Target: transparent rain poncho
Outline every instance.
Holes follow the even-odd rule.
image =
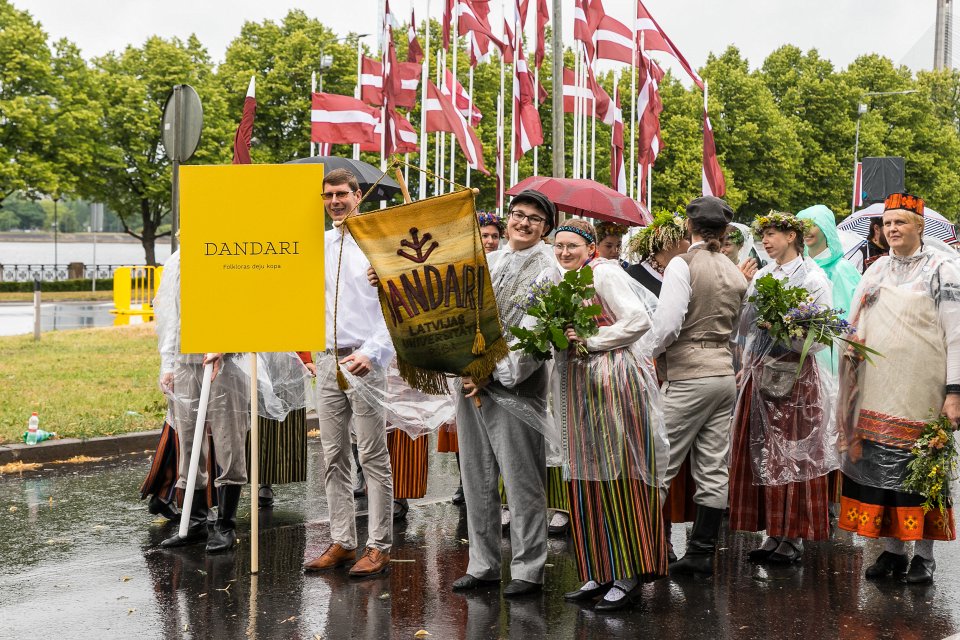
[[[234,430],[238,433],[244,433],[250,428],[249,368],[243,366],[244,354],[227,353],[223,355],[219,371],[211,384],[206,416],[206,421],[217,442],[218,430]],[[173,410],[177,431],[183,433],[192,433],[195,428],[203,379],[203,354],[180,354],[177,359],[173,388]]]
[[[400,376],[395,359],[386,368],[375,368],[367,375],[359,377],[349,373],[346,366],[340,367],[348,383],[347,396],[353,395],[385,415],[387,431],[400,429],[413,439],[437,430],[440,426],[453,422],[455,411],[455,400],[452,394],[430,395],[409,386]],[[313,392],[325,385],[336,385],[335,359],[332,355],[320,353],[317,362],[317,379],[310,384]]]
[[[775,344],[769,333],[757,327],[757,306],[748,300],[756,291],[752,282],[746,294],[746,305],[740,319],[740,337],[746,337],[741,366],[741,382],[735,417],[750,420],[749,445],[754,484],[773,486],[807,481],[824,475],[839,467],[838,438],[834,409],[836,401],[836,382],[829,369],[814,353],[829,348],[816,344],[810,349],[798,377],[797,372],[803,341],[795,341],[790,345]],[[790,270],[786,279],[789,286],[805,288],[818,304],[831,306],[830,284],[822,270],[809,257],[784,266]],[[777,264],[772,262],[758,272],[754,280],[776,270]]]
[[[257,353],[258,409],[258,416],[282,422],[287,418],[288,414],[306,406],[306,383],[311,377],[309,371],[296,353],[292,352],[265,352]],[[249,381],[250,367],[250,354],[242,354],[236,360]]]
[[[562,460],[566,480],[611,481],[620,478],[638,479],[650,486],[660,487],[667,467],[669,453],[659,389],[652,361],[641,354],[637,341],[649,329],[657,298],[631,278],[614,260],[594,259],[591,263],[594,273],[595,301],[604,309],[598,319],[599,333],[586,340],[587,355],[579,355],[575,349],[555,351],[552,361],[551,405],[561,442]],[[540,278],[558,282],[563,276],[558,268],[550,268]]]
[[[906,257],[892,255],[880,258],[866,272],[854,295],[851,322],[856,326],[858,339],[883,354],[867,362],[848,354],[841,358],[838,420],[844,440],[843,473],[863,486],[901,491],[913,445],[924,424],[939,415],[945,399],[945,384],[960,384],[960,259],[939,247],[935,248],[925,241],[924,246],[914,255]]]

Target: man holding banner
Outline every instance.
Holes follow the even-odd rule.
[[[498,472],[502,473],[511,515],[511,581],[504,590],[504,596],[511,597],[538,591],[542,586],[547,549],[546,495],[545,491],[546,445],[542,427],[535,426],[538,416],[545,414],[548,388],[548,371],[531,357],[513,351],[509,357],[499,362],[491,377],[481,380],[463,377],[463,395],[458,402],[457,419],[462,478],[467,508],[469,559],[466,574],[454,582],[453,590],[465,590],[500,581],[501,569],[501,500],[498,488]],[[555,204],[538,191],[526,190],[513,199],[509,213],[507,246],[487,256],[492,284],[504,330],[519,324],[524,312],[513,303],[516,294],[526,294],[539,274],[551,264],[551,257],[543,249],[543,240],[556,226]]]
[[[385,387],[385,368],[393,357],[393,346],[382,315],[376,289],[369,286],[366,275],[370,264],[349,232],[343,226],[325,232],[325,277],[327,349],[321,353],[317,363],[317,406],[320,434],[326,465],[324,480],[329,507],[332,544],[318,557],[305,564],[306,570],[327,570],[356,561],[357,545],[356,514],[351,465],[351,421],[356,434],[360,462],[366,475],[368,503],[368,538],[363,556],[349,569],[352,577],[379,574],[389,566],[392,541],[393,484],[386,435],[386,419],[383,407],[370,401],[353,386],[344,389],[338,382],[340,366],[353,376],[364,379],[364,384],[381,389]],[[326,214],[336,223],[345,219],[358,205],[362,197],[356,177],[347,170],[338,169],[324,175],[323,197]],[[337,297],[349,303],[337,306]]]

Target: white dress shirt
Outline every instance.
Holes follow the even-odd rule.
[[[179,275],[180,251],[178,250],[171,254],[164,264],[160,286],[153,301],[156,320],[156,332],[158,336],[158,346],[161,362],[161,375],[174,372],[177,357],[180,352],[180,280]]]
[[[390,362],[394,354],[393,344],[385,323],[376,288],[369,285],[367,274],[370,264],[352,236],[347,232],[343,242],[342,260],[340,266],[339,304],[337,310],[336,335],[338,348],[354,348],[357,353],[367,356],[376,366],[384,367]],[[338,258],[340,258],[340,228],[335,228],[325,232],[325,307],[326,349],[334,349],[334,313],[337,290]]]
[[[675,341],[681,331],[689,306],[692,294],[689,266],[680,256],[676,256],[668,262],[662,278],[663,283],[657,307],[653,318],[651,330],[645,334],[639,345],[642,353],[652,358],[658,357]],[[702,241],[691,245],[688,252],[704,244]]]

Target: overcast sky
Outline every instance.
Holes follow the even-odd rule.
[[[931,68],[936,0],[645,0],[645,5],[694,67],[702,66],[709,52],[720,52],[731,44],[737,45],[755,68],[769,52],[788,42],[805,49],[814,48],[842,68],[862,53],[877,52],[914,69]],[[194,32],[207,47],[215,62],[222,60],[227,44],[237,36],[244,21],[280,20],[291,8],[299,8],[339,33],[376,31],[379,0],[318,0],[295,2],[287,0],[12,0],[17,7],[30,11],[53,38],[66,37],[78,44],[87,58],[132,44],[139,45],[150,35],[185,37]],[[407,22],[412,2],[419,22],[426,13],[427,0],[392,0],[391,7],[400,20]],[[635,6],[633,0],[603,0],[608,14],[628,24]],[[572,0],[563,0],[563,28],[565,44],[572,40]],[[443,0],[430,0],[431,16],[439,18]],[[492,13],[494,29],[501,23],[496,7]],[[531,1],[530,29],[533,25],[535,0]]]

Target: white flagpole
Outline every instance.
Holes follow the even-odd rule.
[[[317,92],[317,82],[316,73],[314,70],[311,75],[311,103],[313,94]],[[311,135],[310,148],[310,157],[317,155],[316,147],[316,143],[312,139]]]
[[[190,462],[182,510],[183,515],[179,525],[178,535],[184,539],[187,535],[197,478],[199,462],[205,429],[206,416],[209,400],[213,364],[208,362],[204,367],[202,375],[202,381],[195,426]]]
[[[387,172],[386,145],[387,130],[386,113],[386,90],[387,51],[388,49],[387,38],[389,34],[387,27],[387,19],[385,13],[385,0],[381,0],[381,14],[383,17],[383,21],[380,40],[381,44],[381,90],[382,94],[381,113],[381,157],[380,168],[382,172]],[[380,200],[380,209],[386,208],[386,200]],[[391,73],[399,73],[398,70],[391,69]]]
[[[467,121],[468,125],[470,125],[471,121],[473,106],[474,76],[474,66],[469,66],[469,79],[468,83],[469,87],[469,101]],[[471,169],[468,162],[467,164],[466,169],[466,179],[465,186],[469,188],[471,185]]]
[[[445,175],[446,161],[445,155],[446,153],[446,132],[440,132],[439,157],[439,165],[437,175],[438,193],[446,193],[446,186],[440,178]],[[446,76],[446,65],[447,51],[442,49],[442,69],[438,87],[442,94],[447,85]]]
[[[499,136],[498,141],[501,158],[500,162],[501,166],[501,174],[500,189],[498,195],[498,202],[500,206],[499,214],[503,215],[503,206],[505,198],[504,191],[506,187],[507,178],[506,167],[507,156],[505,151],[506,147],[505,135],[505,107],[504,103],[505,95],[505,64],[503,51],[501,52],[500,59],[500,92],[498,98],[498,130]]]
[[[574,180],[579,178],[579,146],[580,138],[579,134],[580,112],[580,61],[581,51],[578,43],[575,50],[574,89],[573,137],[573,144],[572,157],[573,161],[572,172]]]
[[[535,64],[534,76],[535,74],[534,83],[534,102],[539,117],[539,68]],[[539,175],[538,168],[539,154],[538,156],[539,145],[533,147],[533,176]]]
[[[590,166],[590,179],[595,181],[595,169],[596,147],[596,116],[597,118],[596,107],[597,101],[595,98],[592,103],[591,143]]]
[[[357,81],[354,98],[359,100],[361,97],[362,63],[362,55],[361,38],[357,37]],[[360,146],[358,143],[353,145],[353,160],[359,160],[360,156]]]
[[[635,198],[633,181],[636,164],[635,160],[636,156],[636,131],[635,127],[637,120],[636,108],[637,106],[637,89],[636,85],[637,69],[637,48],[636,15],[632,27],[633,37],[632,44],[631,81],[631,104],[630,127],[630,179],[628,182],[628,194],[631,198]]]
[[[430,0],[427,0],[426,27],[426,47],[421,75],[421,125],[419,163],[420,170],[419,179],[419,199],[424,199],[427,195],[427,185],[426,174],[428,155],[428,146],[426,120],[427,116],[427,85],[429,77],[430,51]]]
[[[453,15],[451,36],[452,40],[453,53],[452,80],[450,89],[453,102],[455,109],[459,110],[457,106],[458,64],[458,33],[459,11],[459,2],[455,2]],[[452,184],[455,180],[455,159],[456,137],[451,134],[450,138],[450,175],[449,179]],[[451,183],[450,189],[452,192],[453,186]]]
[[[581,146],[580,144],[581,155],[580,160],[582,165],[580,174],[582,178],[587,178],[588,133],[588,124],[587,122],[588,112],[585,107],[581,113]],[[592,90],[588,85],[588,68],[591,63],[584,49],[583,62],[581,66],[582,82],[585,92],[589,92],[591,97],[591,104],[596,103],[596,97],[593,95]]]
[[[511,186],[516,184],[518,175],[518,160],[519,158],[516,147],[517,135],[518,128],[516,107],[518,86],[518,81],[519,35],[519,28],[514,19],[514,26],[515,30],[514,39],[514,59],[512,68],[511,115],[511,140],[510,145],[511,149],[510,160],[510,182]]]

